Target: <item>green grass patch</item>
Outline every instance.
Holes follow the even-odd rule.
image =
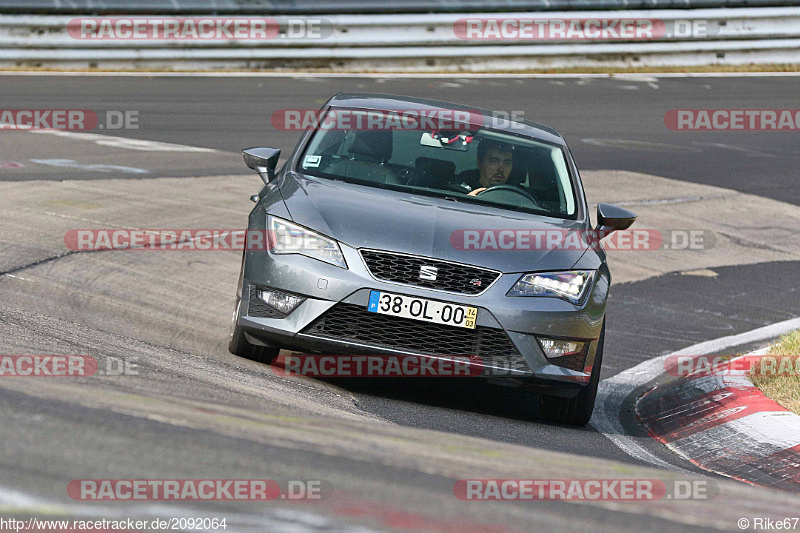
[[[751,371],[749,376],[755,385],[761,389],[764,394],[773,399],[792,412],[800,414],[800,330],[784,335],[777,344],[771,346],[762,364],[756,364]]]

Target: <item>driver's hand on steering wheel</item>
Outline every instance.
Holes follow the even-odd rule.
[[[476,189],[468,193],[469,196],[475,196],[482,192],[486,190],[486,187],[483,187]]]

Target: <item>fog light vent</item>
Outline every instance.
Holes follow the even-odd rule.
[[[304,298],[272,289],[253,286],[250,291],[250,298],[248,312],[249,316],[261,318],[284,318],[306,299]]]
[[[285,315],[289,314],[306,299],[304,298],[270,289],[257,289],[257,295],[260,300],[271,307],[272,307]]]
[[[537,338],[538,341],[549,363],[558,366],[583,373],[590,343],[591,342],[579,340],[570,340],[543,338]]]

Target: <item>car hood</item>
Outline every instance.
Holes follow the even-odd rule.
[[[287,172],[279,188],[294,222],[332,237],[354,248],[378,249],[448,260],[509,272],[570,269],[584,253],[586,246],[572,246],[568,249],[544,250],[484,250],[464,249],[462,231],[467,230],[537,230],[576,231],[584,228],[579,222],[519,213],[483,206],[318,178],[310,178],[294,172]]]

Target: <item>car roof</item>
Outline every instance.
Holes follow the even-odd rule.
[[[497,117],[497,112],[481,108],[436,100],[398,95],[373,93],[337,93],[328,102],[329,106],[362,109],[397,111],[410,110],[409,104],[414,104],[413,109],[428,110],[461,110],[470,111],[488,117]],[[501,126],[499,122],[486,124],[497,129],[519,134],[559,145],[566,145],[564,138],[554,129],[547,126],[523,119],[516,118],[513,123],[524,126],[512,128]]]

